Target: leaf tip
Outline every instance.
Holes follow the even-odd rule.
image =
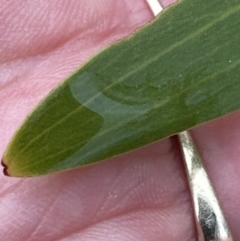
[[[4,159],[5,158],[2,158],[1,163],[1,164],[3,167],[3,172],[5,176],[10,176],[8,171],[8,167],[5,162]]]

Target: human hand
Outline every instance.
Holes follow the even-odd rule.
[[[66,172],[35,178],[11,178],[0,175],[1,184],[0,189],[0,228],[1,232],[0,241],[114,241],[128,241],[183,240],[190,241],[197,240],[192,207],[192,203],[177,141],[175,138],[168,138],[133,152],[90,166]],[[128,35],[137,28],[153,18],[145,0],[130,1],[124,0],[118,1],[108,0],[30,1],[25,0],[19,1],[10,0],[1,2],[0,7],[0,91],[0,156],[5,148],[12,135],[29,111],[53,88],[63,79],[91,56],[103,47],[118,39]],[[240,238],[239,198],[240,192],[239,182],[240,156],[240,111],[196,128],[192,132],[228,220],[235,240]],[[165,6],[171,1],[164,1]]]

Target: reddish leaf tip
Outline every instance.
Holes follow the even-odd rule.
[[[5,176],[10,176],[8,172],[8,166],[4,163],[4,159],[2,157],[1,165],[4,167],[3,172]]]

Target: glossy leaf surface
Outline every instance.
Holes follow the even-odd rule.
[[[29,176],[40,175],[73,168],[93,163],[137,148],[226,114],[240,108],[240,0],[183,0],[165,10],[153,21],[129,37],[107,48],[93,58],[64,82],[44,100],[40,104],[25,121],[13,138],[4,155],[5,172],[14,176]]]

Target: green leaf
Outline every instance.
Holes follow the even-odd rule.
[[[5,172],[14,176],[34,176],[59,171],[93,163],[137,148],[226,114],[240,108],[240,0],[183,0],[179,3],[172,5],[153,21],[129,37],[109,47],[94,57],[86,64],[78,70],[45,99],[40,104],[25,121],[13,138],[4,155]]]

